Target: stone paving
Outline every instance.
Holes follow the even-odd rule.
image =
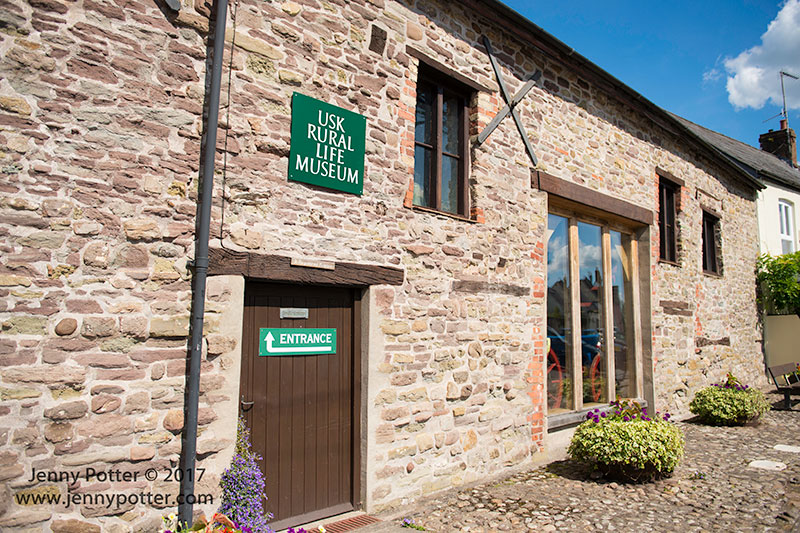
[[[484,533],[495,531],[617,531],[623,532],[800,531],[800,453],[792,449],[800,444],[800,410],[796,404],[793,411],[771,410],[758,424],[742,427],[709,427],[691,421],[677,422],[686,434],[686,455],[671,478],[644,484],[622,484],[599,479],[573,461],[560,461],[518,474],[498,482],[450,492],[396,519],[395,524],[407,516],[430,531]],[[756,459],[786,464],[769,469],[747,466]],[[773,395],[771,399],[776,406],[780,397]]]

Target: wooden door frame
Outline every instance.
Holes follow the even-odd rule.
[[[362,316],[364,292],[362,287],[340,284],[329,283],[317,285],[321,288],[330,288],[345,289],[349,291],[353,306],[352,319],[352,391],[351,414],[351,488],[350,499],[353,511],[362,509],[364,504],[361,488],[362,474],[361,440],[362,430],[362,358],[363,354],[362,337]],[[255,334],[244,319],[248,301],[248,288],[255,285],[268,286],[300,287],[309,288],[309,284],[302,284],[244,277],[244,300],[242,308],[243,325],[242,334],[242,347],[248,338]],[[240,397],[237,401],[237,416],[242,413],[241,397],[251,398],[253,393],[249,382],[242,379],[245,373],[252,373],[252,367],[242,365],[239,378],[239,387]],[[330,515],[325,511],[321,517],[319,513],[324,510],[310,512],[293,518],[299,525],[352,510],[343,508]],[[269,524],[273,529],[275,524]]]

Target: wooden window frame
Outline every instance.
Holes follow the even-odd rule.
[[[474,91],[456,80],[421,63],[419,69],[417,87],[428,86],[433,87],[436,98],[433,106],[434,124],[431,144],[418,141],[415,136],[414,147],[420,146],[432,151],[431,172],[425,186],[430,189],[429,205],[413,203],[413,207],[434,211],[451,216],[469,218],[470,210],[468,188],[470,163],[469,158],[469,130],[470,100]],[[443,132],[443,103],[445,94],[459,98],[459,141],[460,149],[458,154],[444,152],[442,144]],[[441,206],[442,180],[442,163],[444,155],[458,159],[458,203],[456,212],[443,210]]]
[[[602,234],[603,295],[604,344],[606,348],[606,371],[608,376],[613,376],[615,371],[615,357],[613,349],[607,347],[614,347],[613,330],[613,292],[611,272],[611,246],[610,231],[616,231],[629,237],[631,249],[631,304],[633,308],[634,375],[632,378],[636,395],[640,399],[644,397],[643,376],[643,357],[640,289],[638,251],[638,241],[636,237],[636,228],[609,219],[584,214],[559,205],[549,207],[548,213],[566,218],[568,222],[568,246],[571,312],[571,336],[570,343],[572,352],[569,356],[571,367],[571,375],[574,382],[573,391],[583,391],[583,373],[575,370],[582,368],[582,353],[580,313],[574,311],[579,309],[580,302],[579,255],[578,221],[600,226]],[[572,412],[580,412],[584,407],[582,394],[575,392],[573,396]],[[615,379],[607,379],[607,398],[611,401],[616,398]],[[547,387],[547,372],[544,373],[545,387]],[[556,414],[557,418],[564,414]],[[545,316],[547,307],[545,302]]]
[[[677,199],[680,193],[680,185],[662,176],[659,176],[659,212],[658,216],[659,234],[659,259],[660,261],[678,265],[677,228]]]
[[[706,210],[702,210],[701,246],[702,264],[702,271],[707,274],[717,276],[721,276],[721,263],[720,258],[721,254],[720,231],[720,217],[712,212]]]

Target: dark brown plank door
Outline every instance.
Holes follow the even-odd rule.
[[[276,530],[355,509],[357,505],[358,440],[357,403],[359,397],[354,355],[355,305],[353,291],[346,289],[248,283],[245,296],[241,392],[243,400],[255,402],[244,414],[251,431],[253,449],[264,458],[260,464],[266,476],[268,500],[264,508],[275,516],[270,526]],[[337,351],[336,355],[282,356],[258,356],[259,328],[335,328],[337,332]],[[280,319],[280,308],[308,309],[308,319]]]

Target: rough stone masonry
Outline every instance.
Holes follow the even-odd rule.
[[[548,194],[531,187],[529,162],[511,119],[504,121],[485,144],[470,151],[470,220],[411,208],[404,199],[413,180],[416,85],[419,61],[411,48],[488,88],[473,95],[469,131],[474,137],[504,105],[480,37],[490,37],[512,95],[537,68],[544,77],[517,108],[539,159],[539,171],[656,212],[659,167],[683,179],[678,217],[680,251],[677,264],[658,263],[658,226],[647,228],[642,311],[652,325],[645,339],[656,406],[684,416],[694,391],[732,371],[755,385],[762,379],[754,278],[757,245],[754,191],[731,170],[668,124],[658,120],[552,50],[541,50],[498,21],[481,2],[362,0],[241,1],[230,9],[220,125],[211,246],[258,253],[400,267],[406,274],[402,286],[376,285],[365,291],[369,317],[364,354],[363,504],[370,512],[395,507],[437,491],[524,467],[547,455],[545,376],[545,303]],[[152,531],[173,505],[19,505],[17,494],[177,494],[178,482],[167,475],[179,459],[191,291],[187,258],[192,257],[208,44],[209,8],[203,1],[186,1],[176,16],[157,0],[8,0],[0,11],[0,529],[7,531]],[[198,494],[219,495],[218,478],[232,456],[238,407],[244,277],[220,276],[209,278],[201,385]],[[291,95],[295,90],[367,117],[367,144],[363,196],[346,195],[287,181]],[[708,277],[699,268],[702,208],[720,213],[722,275]],[[128,479],[38,479],[33,472],[86,472],[132,472]],[[374,28],[385,35],[385,46],[371,46]]]

